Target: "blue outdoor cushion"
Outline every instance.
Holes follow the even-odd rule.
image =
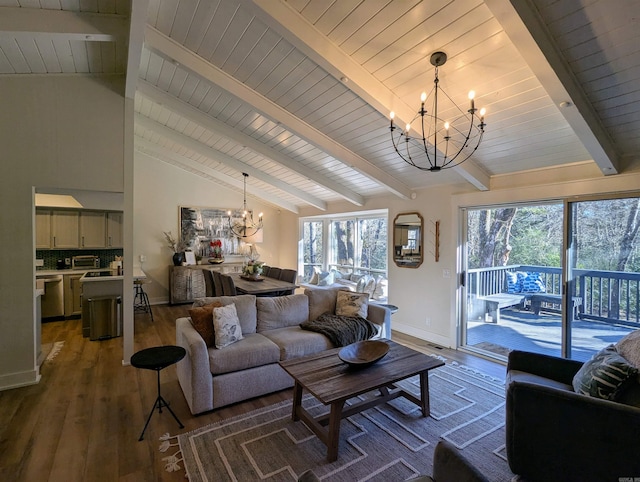
[[[518,277],[516,272],[507,272],[505,273],[507,284],[507,292],[510,293],[516,293],[520,292],[520,287],[518,281]]]
[[[522,280],[521,291],[531,293],[546,292],[544,285],[540,279],[540,273],[534,272],[527,272],[525,277]]]

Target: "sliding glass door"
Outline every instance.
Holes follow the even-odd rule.
[[[567,353],[570,358],[587,361],[597,350],[617,341],[632,330],[640,327],[640,259],[638,233],[640,226],[640,198],[634,197],[585,200],[568,203],[569,220],[568,283],[567,309],[571,311],[567,328]]]
[[[605,346],[615,342],[634,329],[640,328],[640,260],[638,234],[640,226],[640,197],[623,197],[521,205],[463,209],[463,304],[460,308],[461,326],[459,345],[473,351],[504,359],[510,350],[515,349],[585,360]]]
[[[562,340],[562,304],[561,300],[563,209],[561,202],[542,204],[516,205],[487,208],[469,209],[464,211],[466,220],[465,253],[466,266],[465,273],[466,303],[464,309],[461,337],[462,345],[491,356],[505,357],[510,349],[530,350],[560,356]]]

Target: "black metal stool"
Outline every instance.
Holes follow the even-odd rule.
[[[158,408],[159,413],[162,413],[162,408],[166,407],[182,429],[184,426],[171,409],[168,402],[161,396],[160,385],[160,371],[165,368],[183,359],[186,354],[186,350],[181,347],[171,345],[148,348],[137,352],[131,357],[131,365],[137,368],[155,370],[157,373],[157,397],[147,419],[139,440],[142,441],[147,427],[156,407]]]
[[[138,312],[149,313],[151,317],[152,322],[154,322],[152,309],[147,295],[143,288],[143,284],[145,284],[145,279],[135,279],[134,282],[135,293],[134,300],[134,313]]]

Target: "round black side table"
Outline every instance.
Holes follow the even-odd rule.
[[[147,419],[139,440],[142,441],[147,427],[156,407],[158,408],[159,413],[162,413],[162,408],[166,407],[182,429],[184,426],[177,417],[170,407],[168,402],[161,396],[160,385],[160,371],[165,368],[183,359],[186,354],[185,349],[178,346],[168,345],[148,348],[137,352],[131,357],[131,365],[138,368],[153,370],[157,371],[157,397]]]

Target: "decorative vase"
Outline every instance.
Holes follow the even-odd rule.
[[[175,266],[181,266],[184,260],[184,253],[180,252],[176,252],[173,256],[173,262]]]

